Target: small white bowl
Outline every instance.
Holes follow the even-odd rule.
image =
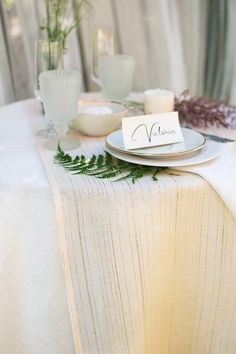
[[[107,135],[119,127],[121,123],[122,118],[126,116],[128,112],[128,108],[122,102],[118,101],[103,99],[85,99],[79,101],[78,115],[72,123],[72,127],[82,133],[89,136],[103,136]]]

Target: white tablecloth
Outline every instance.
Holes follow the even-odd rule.
[[[182,173],[178,176],[162,175],[156,184],[146,177],[134,186],[126,182],[119,184],[91,179],[82,176],[78,178],[65,176],[62,169],[57,184],[60,188],[66,183],[70,183],[70,188],[66,188],[62,194],[63,210],[67,230],[72,231],[71,224],[77,228],[78,233],[65,235],[72,238],[68,245],[78,325],[81,354],[236,354],[236,313],[235,309],[236,277],[236,223],[220,198],[206,182],[196,175]],[[1,191],[0,210],[0,314],[0,354],[70,354],[75,352],[68,310],[56,229],[56,217],[51,190],[36,151],[29,121],[39,119],[40,106],[33,100],[5,107],[0,110],[1,133],[0,138],[1,167],[0,174]],[[85,137],[83,146],[87,152],[92,152],[94,148]],[[76,208],[71,208],[71,202],[76,203]]]
[[[40,105],[34,101],[21,102],[0,108],[0,235],[0,354],[71,354],[75,352],[66,298],[66,294],[58,243],[56,235],[55,209],[49,184],[35,148],[35,141],[26,115],[37,114],[40,110]]]

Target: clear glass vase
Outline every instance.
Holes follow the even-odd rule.
[[[34,91],[37,98],[42,104],[43,112],[44,110],[43,105],[43,101],[40,93],[39,82],[39,76],[42,72],[50,70],[56,70],[63,69],[64,65],[63,64],[63,55],[62,42],[58,41],[53,42],[45,40],[38,40],[35,44],[35,76]],[[43,129],[38,132],[38,135],[42,137],[47,138],[55,136],[55,131],[52,122],[48,120],[47,124],[46,129]]]
[[[94,82],[99,86],[101,87],[101,84],[99,72],[99,61],[101,56],[110,55],[114,55],[115,53],[115,49],[114,30],[111,28],[99,27],[94,30],[93,47],[93,71],[91,77],[93,82]]]

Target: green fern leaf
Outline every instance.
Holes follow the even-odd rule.
[[[148,166],[144,166],[128,162],[115,158],[109,153],[105,151],[105,155],[100,154],[96,156],[97,155],[93,155],[89,160],[83,155],[78,155],[73,158],[68,154],[66,154],[61,148],[59,144],[56,155],[54,158],[55,163],[61,165],[65,170],[69,171],[74,175],[83,175],[92,176],[101,179],[106,179],[118,177],[114,181],[120,181],[126,179],[130,179],[134,183],[141,178],[146,174],[150,174],[153,181],[157,181],[159,173],[167,169],[166,167],[159,167],[155,168]]]

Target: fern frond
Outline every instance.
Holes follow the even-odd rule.
[[[120,181],[126,179],[130,179],[134,183],[145,175],[150,174],[153,181],[157,181],[159,173],[167,169],[166,167],[159,167],[155,168],[150,166],[144,166],[128,162],[115,158],[109,153],[105,151],[105,155],[100,154],[98,155],[94,155],[88,159],[83,155],[78,155],[73,158],[68,154],[64,152],[59,143],[56,155],[54,158],[55,163],[61,165],[65,170],[70,172],[74,175],[83,175],[92,176],[101,179],[108,179],[116,177],[115,181]]]

